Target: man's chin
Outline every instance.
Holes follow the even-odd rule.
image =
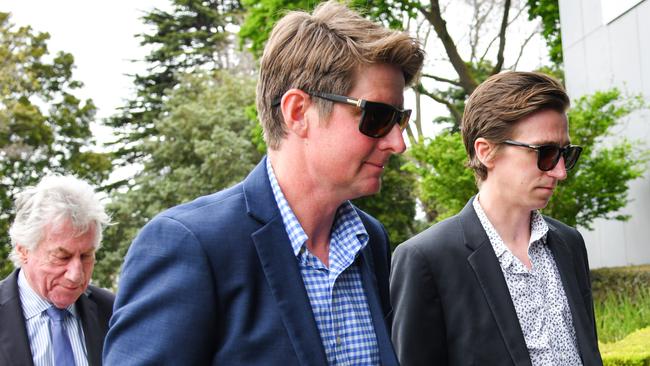
[[[369,184],[362,189],[360,193],[356,198],[361,198],[371,196],[376,194],[380,192],[381,190],[381,179],[378,179],[377,181],[372,184]]]
[[[83,292],[84,291],[80,291],[76,290],[65,294],[58,294],[50,298],[50,302],[58,308],[65,308],[76,302],[76,301]]]

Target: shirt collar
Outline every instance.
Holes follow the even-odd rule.
[[[18,285],[21,304],[25,320],[28,320],[45,312],[48,308],[53,306],[53,304],[46,300],[33,290],[27,280],[23,271],[19,271],[18,276]],[[77,313],[76,308],[73,303],[66,308],[73,316],[77,317]]]
[[[342,252],[355,256],[367,243],[369,237],[361,220],[356,211],[350,202],[346,200],[337,210],[331,233],[332,239],[348,237],[354,234],[358,239],[351,242],[343,240],[334,240],[338,243],[343,243]],[[304,245],[308,238],[301,225],[293,212],[280,187],[271,164],[270,158],[267,155],[266,164],[267,172],[274,196],[283,220],[284,225],[290,240],[294,254],[298,257],[306,250]]]

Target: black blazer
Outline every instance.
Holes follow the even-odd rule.
[[[531,362],[525,341],[505,279],[491,244],[472,206],[473,197],[459,214],[435,225],[397,247],[393,257],[390,284],[390,292],[394,315],[392,337],[399,360],[403,366],[428,365],[531,366]],[[597,342],[586,249],[582,238],[578,231],[554,219],[544,217],[549,227],[547,241],[556,262],[571,312],[576,333],[578,348],[584,366],[602,365]]]
[[[17,282],[19,269],[0,282],[0,365],[25,366],[33,366],[33,362],[22,309]],[[101,358],[104,339],[108,329],[108,322],[112,313],[114,295],[108,291],[93,286],[89,286],[85,293],[80,296],[76,303],[82,323],[89,365],[101,365]]]

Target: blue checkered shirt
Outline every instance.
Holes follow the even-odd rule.
[[[285,198],[275,176],[268,157],[266,165],[272,189],[294,252],[296,256],[304,283],[329,364],[334,365],[379,365],[379,351],[371,316],[361,278],[360,266],[355,260],[360,251],[367,245],[369,237],[358,215],[350,202],[346,202],[338,208],[331,232],[329,257],[330,267],[328,268],[315,256],[308,251],[305,244],[308,238]]]

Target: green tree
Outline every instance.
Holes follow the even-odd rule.
[[[318,1],[304,0],[242,0],[242,4],[246,9],[244,21],[239,32],[240,45],[247,47],[257,58],[261,57],[264,47],[273,27],[286,13],[297,10],[310,11],[323,0]],[[393,2],[380,1],[370,2],[363,0],[350,0],[345,3],[353,8],[362,10],[366,14],[376,19],[380,19],[393,28],[401,28],[404,20],[401,12],[407,9],[406,3],[401,1]]]
[[[96,108],[91,100],[82,101],[73,94],[83,85],[73,79],[74,58],[71,54],[62,52],[52,56],[47,49],[48,33],[35,33],[29,26],[16,28],[10,21],[9,13],[0,13],[0,94],[0,278],[11,272],[12,264],[6,259],[10,248],[8,229],[14,215],[13,208],[14,195],[24,187],[37,183],[47,173],[71,173],[97,184],[105,179],[111,168],[109,157],[94,151],[90,124],[94,121]]]
[[[595,219],[600,218],[621,220],[626,221],[629,217],[616,213],[628,204],[628,186],[631,181],[642,176],[647,168],[648,150],[641,141],[630,141],[612,136],[612,128],[630,113],[645,106],[641,97],[623,96],[617,88],[579,98],[568,114],[569,118],[571,142],[582,145],[584,149],[577,165],[565,181],[558,185],[554,197],[543,212],[573,226],[577,225],[590,229]]]
[[[559,8],[558,0],[526,0],[529,8],[529,19],[533,19],[537,18],[541,19],[542,25],[542,34],[546,41],[549,49],[549,55],[550,59],[554,65],[558,66],[562,65],[563,61],[562,41]]]
[[[167,92],[180,82],[179,76],[193,71],[237,68],[253,74],[254,67],[245,54],[237,52],[233,34],[228,27],[239,23],[243,11],[238,0],[172,0],[170,11],[156,9],[148,13],[142,18],[144,23],[152,27],[152,32],[138,35],[141,40],[141,45],[153,49],[144,60],[148,66],[147,71],[134,76],[135,96],[127,101],[121,112],[111,118],[108,123],[113,128],[118,137],[114,143],[116,148],[115,163],[121,165],[144,162],[147,158],[146,150],[140,147],[149,137],[157,135],[154,121],[161,116]],[[128,183],[128,179],[113,184],[117,186]]]
[[[414,159],[408,168],[420,178],[417,185],[417,193],[429,222],[436,222],[458,213],[464,206],[469,198],[477,192],[475,181],[472,173],[464,164],[467,159],[465,149],[459,131],[445,130],[432,139],[428,138],[421,144],[414,146],[410,152]]]
[[[134,177],[133,188],[114,194],[109,208],[116,224],[107,230],[103,249],[97,254],[102,256],[95,269],[95,276],[103,286],[112,287],[127,249],[139,229],[156,214],[170,207],[228,187],[243,179],[262,157],[250,139],[255,123],[247,114],[247,106],[254,104],[255,80],[248,75],[238,75],[225,71],[192,73],[179,77],[179,84],[167,94],[160,118],[154,120],[154,128],[158,133],[141,146],[148,157],[143,167]]]

